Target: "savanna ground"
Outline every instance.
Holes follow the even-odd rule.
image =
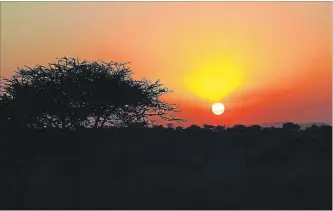
[[[65,132],[58,130],[42,130],[36,131],[28,129],[7,128],[1,131],[2,180],[1,209],[7,209],[332,209],[332,130],[331,126],[312,127],[305,130],[296,130],[289,128],[234,127],[230,128],[215,127],[203,128],[193,126],[188,128],[165,128],[161,127],[147,128],[85,129]]]

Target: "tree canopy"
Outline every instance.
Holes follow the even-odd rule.
[[[136,124],[145,125],[154,124],[154,115],[166,121],[176,122],[180,123],[184,121],[173,114],[179,111],[177,105],[171,104],[161,100],[160,97],[170,92],[168,88],[163,86],[160,81],[152,82],[146,79],[137,80],[131,79],[132,72],[127,63],[97,61],[91,62],[85,60],[81,61],[78,59],[64,57],[46,66],[38,65],[31,67],[26,66],[20,69],[10,79],[5,79],[4,90],[3,94],[0,96],[1,116],[8,121],[22,124],[29,127],[38,128],[49,128],[72,129],[83,127],[99,128],[112,126],[115,127],[124,127]]]

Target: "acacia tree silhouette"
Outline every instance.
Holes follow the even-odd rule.
[[[82,127],[87,128],[101,128],[109,126],[120,127],[129,126],[134,124],[147,125],[154,123],[153,117],[157,116],[164,120],[168,121],[181,123],[185,120],[175,117],[173,112],[179,112],[177,105],[167,103],[167,102],[160,100],[160,96],[164,95],[170,92],[167,87],[164,87],[159,81],[151,82],[147,79],[135,80],[131,78],[132,72],[127,63],[105,62],[101,61],[89,62],[85,60],[80,62],[79,59],[62,57],[54,63],[51,63],[46,66],[38,65],[34,67],[25,67],[18,70],[15,75],[8,79],[5,79],[4,94],[0,96],[1,100],[1,111],[6,113],[6,121],[20,122],[29,127],[36,128],[49,128],[74,129]]]

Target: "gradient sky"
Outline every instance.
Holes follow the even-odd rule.
[[[248,124],[291,121],[300,123],[305,122],[323,122],[332,123],[332,2],[326,2],[1,2],[1,74],[5,77],[10,77],[17,68],[25,65],[46,64],[62,56],[77,57],[83,59],[125,62],[130,61],[135,78],[146,77],[153,80],[158,79],[175,92],[164,98],[170,102],[179,104],[182,111],[181,116],[188,120],[187,124]],[[214,116],[211,111],[211,104],[219,101],[225,104],[226,110],[222,116]]]

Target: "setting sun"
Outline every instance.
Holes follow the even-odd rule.
[[[212,106],[212,112],[216,115],[222,115],[224,113],[225,109],[224,105],[221,103],[214,103]]]

